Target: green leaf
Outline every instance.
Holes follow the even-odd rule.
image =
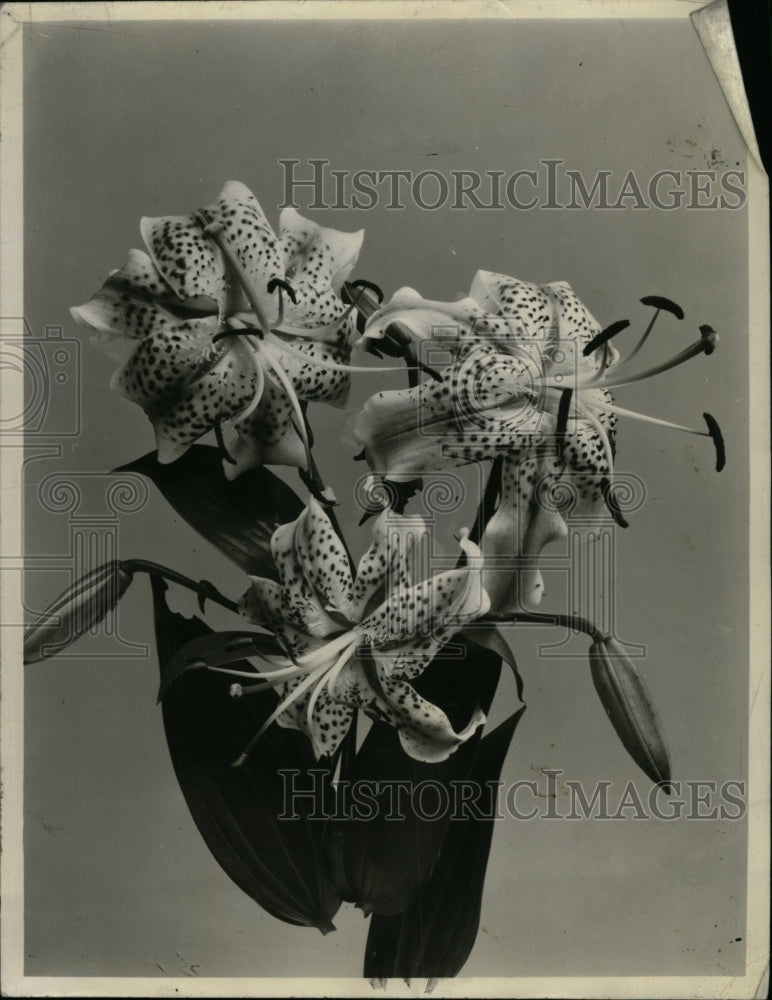
[[[316,762],[304,735],[273,725],[257,743],[241,767],[230,766],[278,704],[277,694],[271,690],[234,700],[229,697],[229,676],[201,670],[188,672],[166,691],[162,703],[164,727],[174,769],[190,812],[211,853],[230,878],[265,910],[288,924],[317,927],[324,933],[334,929],[331,920],[341,903],[331,879],[323,842],[325,820],[312,818],[315,812],[322,818],[331,806],[331,769],[323,762]],[[158,577],[152,577],[158,652],[161,669],[182,645],[211,632],[198,617],[188,619],[170,611],[165,600],[166,583]],[[289,809],[281,769],[297,770],[296,785],[314,791],[314,797],[296,798]],[[195,872],[190,872],[191,888],[195,883]]]
[[[474,813],[451,821],[437,864],[430,879],[419,889],[416,899],[405,912],[392,916],[373,915],[366,945],[364,975],[369,978],[412,977],[445,978],[456,976],[460,972],[472,949],[478,932],[482,897],[496,814],[496,788],[491,784],[497,782],[514,732],[525,710],[525,705],[481,741],[468,778],[481,790]]]
[[[156,486],[178,515],[208,541],[249,575],[276,578],[276,573],[270,551],[271,536],[278,525],[295,519],[304,508],[304,504],[291,488],[265,467],[248,470],[232,482],[227,480],[222,469],[222,455],[216,447],[194,444],[180,459],[171,464],[159,464],[155,451],[113,471],[134,472],[147,476]]]
[[[284,656],[284,652],[272,636],[253,631],[214,632],[192,639],[174,653],[163,668],[161,685],[158,696],[159,703],[171,684],[188,671],[222,666],[242,661],[244,657]],[[255,682],[261,677],[259,671],[246,664],[246,669],[254,673]]]

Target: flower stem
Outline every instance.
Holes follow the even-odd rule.
[[[238,612],[238,605],[220,593],[215,586],[208,581],[204,580],[197,582],[188,577],[173,570],[151,561],[137,559],[135,560],[123,560],[121,564],[122,568],[131,573],[145,572],[153,576],[160,577],[197,593],[202,612],[205,600],[209,600],[235,613]]]
[[[604,638],[604,634],[593,624],[581,616],[556,613],[523,612],[509,613],[494,613],[479,618],[475,624],[486,625],[496,625],[537,624],[562,627],[585,633],[595,641]]]
[[[503,456],[499,456],[493,460],[486,486],[468,538],[476,544],[480,541],[488,522],[495,512],[497,500],[501,491],[501,483],[503,460]]]
[[[335,511],[334,507],[328,498],[333,493],[325,485],[311,450],[310,446],[308,451],[309,467],[306,475],[301,471],[300,476],[304,483],[312,494],[323,503],[332,526],[344,547],[352,575],[356,572],[356,566]],[[312,439],[310,428],[304,411],[308,439]]]

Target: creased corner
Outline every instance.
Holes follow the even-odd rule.
[[[764,170],[754,130],[735,44],[726,0],[716,0],[706,6],[693,12],[690,16],[711,65],[727,101],[736,123],[743,137],[749,152],[760,168]]]

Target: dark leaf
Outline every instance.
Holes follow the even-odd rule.
[[[322,843],[324,827],[323,817],[331,802],[331,775],[329,767],[315,762],[307,740],[299,733],[272,725],[238,769],[231,766],[276,706],[279,698],[272,690],[235,700],[229,697],[230,677],[202,670],[187,673],[166,691],[162,703],[164,727],[174,769],[190,812],[211,853],[231,879],[266,911],[289,924],[317,927],[324,933],[334,929],[331,920],[341,903],[332,884]],[[161,668],[185,644],[211,631],[197,618],[188,619],[169,610],[165,598],[166,584],[160,578],[152,577],[156,633]],[[315,794],[289,801],[281,769],[299,772],[294,785]],[[248,662],[236,667],[250,670]]]
[[[364,968],[365,977],[412,977],[443,978],[457,976],[468,958],[477,936],[485,877],[496,815],[496,785],[514,732],[524,710],[524,706],[481,741],[468,779],[481,791],[478,800],[466,810],[467,815],[454,816],[449,826],[438,862],[430,879],[419,890],[416,900],[404,913],[392,916],[373,915],[367,941]]]
[[[409,907],[419,886],[432,875],[450,820],[449,813],[432,820],[415,814],[410,805],[409,790],[428,780],[450,787],[452,781],[467,778],[482,734],[479,730],[443,762],[430,764],[417,761],[405,755],[394,727],[377,721],[372,727],[345,778],[352,780],[382,783],[374,818],[352,816],[342,823],[332,823],[329,833],[331,848],[343,853],[336,866],[342,874],[337,889],[345,899],[355,902],[366,912],[396,914]],[[501,658],[457,635],[413,684],[422,696],[443,708],[457,731],[465,725],[478,705],[488,712],[501,671]],[[399,794],[406,800],[392,808],[392,796]]]
[[[270,537],[278,525],[295,519],[305,506],[291,488],[265,467],[248,470],[231,482],[224,476],[221,450],[207,445],[193,445],[180,459],[171,464],[159,464],[154,451],[114,471],[130,471],[145,475],[154,483],[178,515],[206,539],[248,574],[275,578],[276,573],[270,551]]]
[[[192,639],[177,650],[166,663],[162,671],[162,679],[157,701],[161,701],[169,687],[178,677],[191,670],[229,665],[233,666],[238,661],[254,674],[255,682],[261,677],[259,671],[252,669],[249,664],[243,664],[243,657],[284,656],[284,652],[272,636],[254,631],[230,631],[226,632],[214,632]]]
[[[462,635],[472,642],[496,654],[511,667],[515,680],[518,697],[522,702],[524,686],[515,658],[499,627],[495,625],[484,627],[474,625],[463,630]]]

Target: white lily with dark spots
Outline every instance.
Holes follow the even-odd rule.
[[[296,521],[281,526],[273,533],[271,547],[280,581],[254,577],[239,607],[246,619],[273,631],[287,655],[286,663],[259,675],[260,683],[246,687],[234,685],[232,694],[239,696],[271,686],[280,688],[281,702],[254,739],[258,738],[272,722],[306,733],[318,757],[336,753],[358,709],[397,728],[404,751],[422,761],[443,761],[486,720],[478,706],[461,732],[455,731],[444,712],[418,694],[411,682],[421,674],[451,637],[471,622],[487,613],[490,603],[481,581],[482,555],[463,530],[459,535],[464,564],[422,579],[428,542],[427,526],[421,517],[405,517],[385,509],[374,523],[372,543],[353,574],[347,553],[324,508],[313,498]]]
[[[353,431],[371,469],[392,482],[407,481],[434,471],[489,459],[501,459],[500,503],[488,522],[480,543],[487,560],[484,581],[495,611],[517,611],[539,604],[543,593],[542,577],[533,562],[546,544],[567,534],[566,519],[555,499],[559,489],[570,496],[572,514],[594,535],[593,524],[613,519],[624,524],[612,490],[617,415],[636,418],[713,438],[718,454],[717,466],[723,465],[723,446],[716,422],[706,413],[707,431],[678,426],[618,407],[609,390],[655,375],[715,346],[715,335],[709,327],[701,327],[701,340],[665,363],[628,376],[619,371],[641,348],[653,324],[623,362],[610,339],[630,324],[623,320],[604,331],[565,281],[539,285],[480,270],[475,277],[469,297],[454,303],[429,301],[410,288],[401,289],[370,319],[363,336],[376,346],[394,329],[409,331],[427,367],[437,367],[436,352],[450,355],[450,361],[438,377],[405,390],[379,392],[367,401]]]
[[[148,251],[132,250],[122,268],[111,272],[101,289],[84,305],[71,309],[75,319],[95,331],[97,343],[124,362],[113,378],[112,386],[143,408],[154,426],[159,462],[172,463],[201,436],[214,429],[223,448],[226,474],[232,479],[244,470],[265,463],[308,467],[308,441],[301,401],[321,401],[344,406],[349,390],[348,364],[354,327],[351,309],[340,300],[339,291],[357,261],[364,232],[346,233],[320,227],[289,208],[281,213],[279,236],[275,234],[255,196],[242,184],[228,181],[214,204],[188,215],[142,219],[140,229]],[[236,441],[225,449],[220,425],[230,420],[236,432]]]

